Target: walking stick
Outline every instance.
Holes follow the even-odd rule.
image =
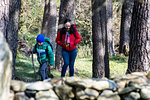
[[[33,51],[32,52],[32,64],[34,69],[34,73],[35,79],[36,81],[36,70],[34,64]]]

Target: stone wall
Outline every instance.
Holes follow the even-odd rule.
[[[150,100],[150,83],[149,78],[150,74],[149,74],[142,72],[136,72],[131,74],[120,76],[113,77],[109,80],[105,78],[101,79],[92,78],[86,79],[80,79],[76,77],[56,78],[52,79],[49,81],[44,81],[46,82],[39,81],[32,83],[26,83],[21,81],[13,80],[11,82],[11,87],[10,85],[11,92],[11,96],[10,100]]]

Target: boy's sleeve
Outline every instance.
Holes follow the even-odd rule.
[[[54,57],[52,49],[49,45],[48,48],[48,60],[50,65],[54,65]]]

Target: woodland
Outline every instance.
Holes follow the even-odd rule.
[[[91,66],[85,65],[84,69],[89,70],[92,75],[87,77],[100,78],[105,77],[109,78],[112,76],[110,72],[112,68],[110,68],[110,63],[116,60],[119,61],[123,60],[122,65],[126,62],[124,74],[135,72],[148,72],[150,67],[150,43],[149,38],[150,30],[149,32],[150,24],[150,1],[148,0],[44,0],[46,1],[40,0],[2,0],[0,3],[0,30],[4,35],[9,46],[13,56],[12,69],[12,79],[17,79],[19,76],[24,77],[26,76],[33,77],[34,74],[31,56],[28,52],[29,49],[33,47],[36,42],[36,36],[39,34],[43,34],[51,39],[54,50],[53,50],[55,57],[55,64],[54,68],[51,72],[56,76],[60,77],[56,72],[60,73],[61,69],[63,63],[61,55],[61,46],[57,45],[55,41],[58,29],[60,29],[65,19],[67,18],[71,19],[73,23],[77,26],[77,29],[81,36],[82,40],[78,45],[78,53],[75,67],[76,66],[80,66],[81,64],[88,63],[80,59],[89,59]],[[38,69],[38,64],[34,56],[35,67]],[[32,71],[31,74],[27,69],[26,69],[28,65]],[[29,72],[21,76],[22,71]],[[78,71],[80,67],[76,68],[76,73],[80,73]],[[121,67],[117,65],[117,69],[122,69],[124,69]],[[116,69],[113,69],[114,72]]]

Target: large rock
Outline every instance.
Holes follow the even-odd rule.
[[[149,100],[150,98],[150,88],[146,87],[141,89],[141,94],[140,92],[142,99],[147,100]]]
[[[86,95],[84,89],[82,88],[76,88],[76,99],[79,100],[86,100],[88,97],[88,95]]]
[[[50,81],[50,82],[53,86],[62,85],[64,81],[63,82],[63,78],[52,78]]]
[[[120,88],[118,91],[119,95],[121,95],[129,93],[137,89],[133,87],[127,87],[125,88]]]
[[[121,100],[121,99],[117,93],[114,93],[110,90],[104,90],[101,94],[97,99],[98,100]]]
[[[89,88],[85,89],[81,88],[76,88],[76,99],[79,100],[94,100],[98,97],[99,93],[99,92],[93,89],[87,89]]]
[[[139,100],[140,98],[140,94],[137,92],[132,92],[128,95],[134,100]]]
[[[7,43],[6,42],[5,37],[4,39],[3,33],[0,32],[0,100],[11,100],[9,99],[10,95],[10,84],[12,72],[11,71],[12,59],[12,55],[9,48]]]
[[[48,82],[38,81],[39,82],[30,83],[26,85],[26,89],[28,90],[32,90],[41,91],[52,89],[52,85]]]
[[[68,78],[70,77],[66,78],[65,83],[71,85],[72,86],[84,88],[92,88],[96,90],[105,90],[106,89],[117,90],[118,88],[117,84],[113,81],[112,80],[100,79],[96,78],[98,79],[94,78],[90,79],[82,79],[82,80],[78,78],[74,77]]]
[[[13,80],[12,79],[11,84],[10,86],[13,91],[18,92],[24,92],[26,90],[25,83],[22,81]]]
[[[59,100],[59,99],[55,93],[51,88],[49,91],[41,91],[37,92],[35,97],[36,99],[37,100]]]
[[[15,94],[15,96],[14,100],[29,100],[29,99],[25,94],[24,92],[19,92]]]
[[[121,76],[112,77],[111,79],[115,81],[117,84],[119,88],[124,88],[130,81],[134,82],[138,84],[147,84],[147,79],[146,75],[148,75],[144,72],[134,72],[131,74],[129,74]]]
[[[61,86],[56,86],[54,90],[55,90],[55,92],[60,99],[63,100],[69,100],[70,98],[74,98],[74,95],[72,91],[74,89],[72,87],[65,85],[59,85]]]

